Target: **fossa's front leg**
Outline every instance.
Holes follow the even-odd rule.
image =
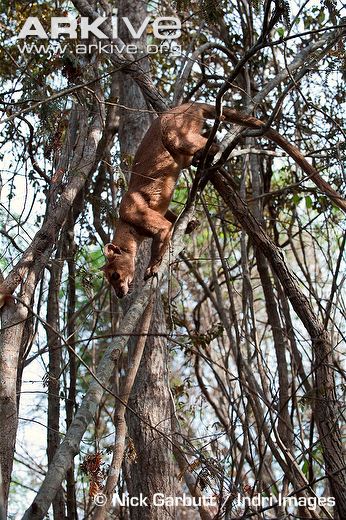
[[[178,217],[170,210],[168,210],[163,218],[160,214],[161,229],[152,237],[151,257],[144,279],[148,279],[157,273],[161,264],[164,255],[169,246],[173,226]],[[189,222],[185,231],[186,234],[190,233],[199,226],[200,222],[196,219]],[[166,225],[168,221],[169,226]]]
[[[145,280],[155,275],[158,271],[162,261],[164,255],[169,246],[171,235],[172,225],[170,222],[170,227],[165,230],[161,230],[160,232],[153,236],[152,241],[151,252],[151,256],[144,278]]]
[[[129,193],[124,196],[120,209],[120,215],[125,221],[133,226],[141,234],[152,239],[151,256],[149,264],[145,274],[145,280],[157,273],[163,257],[169,244],[173,223],[158,212],[150,208],[145,200],[140,194]],[[170,218],[177,217],[171,212],[169,213]]]

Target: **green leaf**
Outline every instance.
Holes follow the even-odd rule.
[[[296,206],[300,203],[301,199],[301,198],[298,194],[294,194],[293,197],[293,202]]]
[[[302,466],[302,471],[305,476],[309,475],[308,474],[309,466],[308,460],[306,459],[304,459],[304,462]]]
[[[308,209],[312,207],[312,200],[310,196],[306,196],[305,199],[306,208]]]
[[[325,18],[325,14],[323,10],[321,10],[317,18],[318,21],[321,25],[324,22]]]

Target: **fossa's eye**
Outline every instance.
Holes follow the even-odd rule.
[[[116,281],[119,280],[120,276],[120,274],[116,272],[114,272],[113,274],[112,272],[111,279],[112,281]]]

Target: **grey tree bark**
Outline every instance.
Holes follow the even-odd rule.
[[[50,278],[47,307],[47,322],[50,326],[46,328],[47,340],[49,351],[48,382],[48,402],[47,433],[47,452],[48,466],[52,461],[55,453],[60,443],[60,382],[59,380],[61,368],[61,341],[58,334],[54,331],[60,331],[59,292],[61,281],[63,263],[61,257],[61,242],[55,258],[50,269]],[[65,516],[65,507],[63,494],[63,490],[61,487],[53,502],[53,513],[54,519],[58,520]]]

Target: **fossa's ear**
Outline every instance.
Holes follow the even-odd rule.
[[[117,246],[111,243],[109,243],[104,246],[104,254],[109,261],[110,261],[115,258],[114,257],[122,254],[122,251],[119,246]]]

